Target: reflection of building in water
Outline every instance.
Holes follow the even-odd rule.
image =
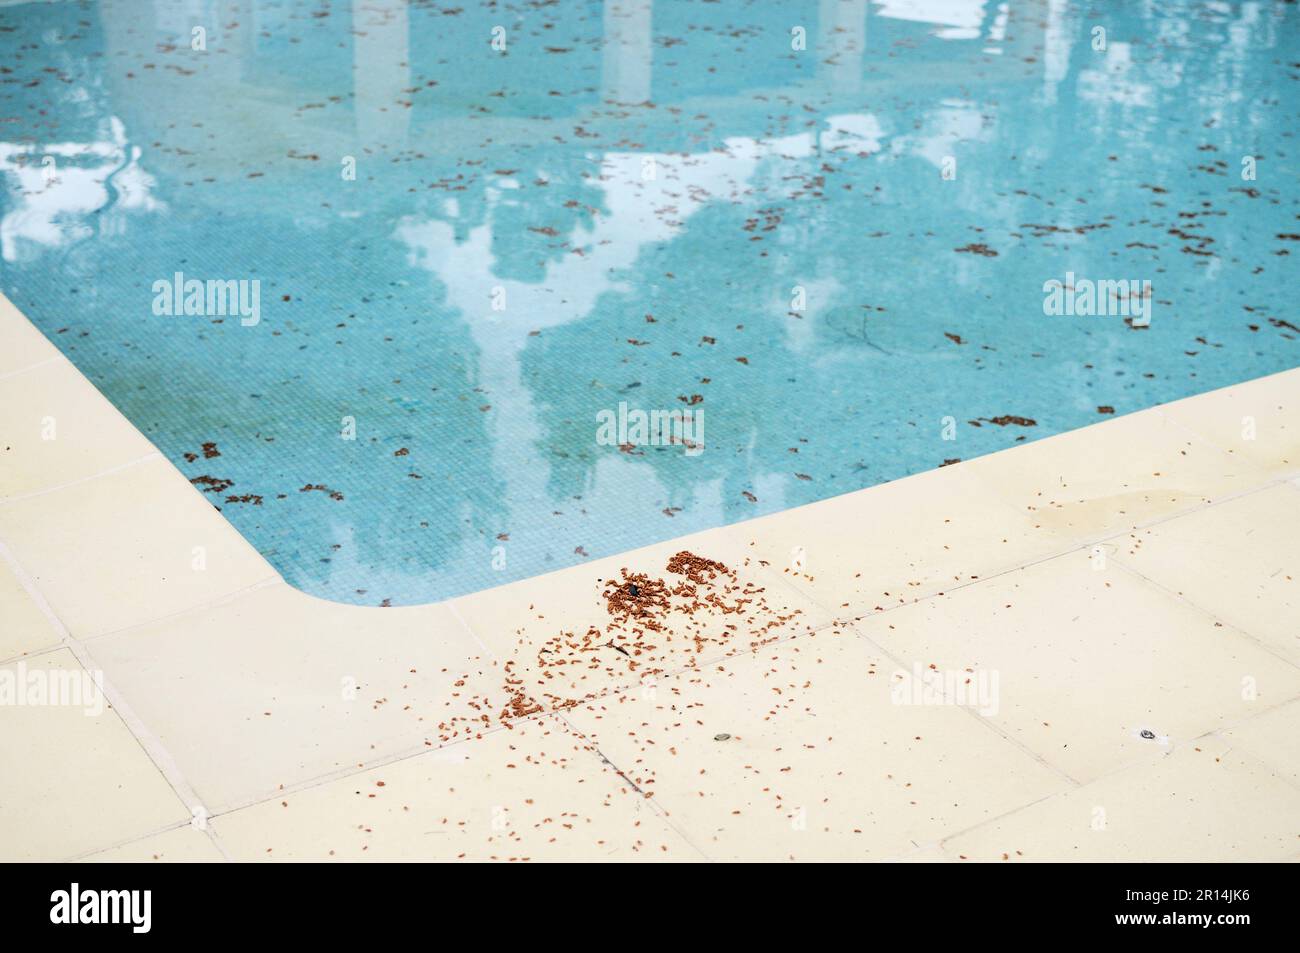
[[[411,83],[409,21],[406,0],[352,0],[354,57],[353,80],[356,133],[361,143],[383,142],[391,149],[400,149],[406,145],[411,110],[406,97]]]
[[[860,89],[863,79],[863,62],[866,46],[866,24],[868,0],[820,0],[819,15],[820,32],[817,53],[822,70],[828,78],[830,87],[837,93],[851,93]]]
[[[7,262],[18,262],[37,257],[42,251],[63,248],[97,234],[121,234],[126,228],[130,213],[159,211],[163,205],[150,193],[154,180],[140,167],[141,148],[128,143],[122,123],[111,116],[100,123],[104,138],[97,141],[24,144],[0,141],[0,177],[7,195],[6,210],[0,218],[0,258]]]
[[[732,11],[634,0],[609,0],[598,19],[557,7],[546,15],[583,41],[554,59],[553,93],[535,75],[537,37],[501,12],[466,10],[450,18],[402,0],[354,0],[295,39],[293,57],[281,56],[284,35],[302,31],[299,21],[280,22],[289,11],[253,4],[246,12],[234,4],[157,0],[148,19],[134,0],[102,0],[97,9],[110,64],[154,62],[128,80],[119,68],[104,72],[108,95],[135,141],[154,141],[163,130],[180,149],[151,156],[151,161],[173,162],[183,155],[186,169],[217,161],[229,168],[280,160],[289,148],[336,159],[344,155],[466,155],[489,144],[504,149],[572,138],[575,121],[601,139],[616,141],[629,123],[661,151],[688,146],[686,129],[664,106],[731,119],[718,136],[766,136],[764,115],[752,109],[755,98],[810,102],[846,113],[861,112],[863,103],[936,84],[1023,82],[1025,75],[986,61],[962,62],[936,55],[934,69],[905,68],[887,54],[905,35],[974,30],[984,46],[1005,48],[1011,62],[1035,51],[1041,32],[1030,25],[1039,0],[1026,3],[1023,23],[1013,13],[1009,29],[1005,2],[992,11],[976,0],[890,0],[882,5],[863,0],[810,0],[792,5],[788,19],[807,30],[808,50],[796,55],[785,31],[737,56]],[[202,130],[229,123],[243,130],[217,147]],[[491,49],[491,30],[506,20],[509,54]],[[611,112],[606,105],[649,103],[661,108],[631,115]],[[483,74],[499,76],[504,96],[483,97]],[[188,49],[194,26],[206,29],[207,54]],[[581,86],[590,73],[598,76],[597,95],[586,97]],[[707,52],[695,58],[675,54],[680,41]],[[313,54],[306,70],[298,69],[305,46]],[[708,29],[692,29],[699,18]]]

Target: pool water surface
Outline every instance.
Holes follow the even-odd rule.
[[[1299,248],[1300,14],[1293,3],[1001,3],[964,0],[491,3],[100,0],[0,5],[0,288],[296,587],[329,599],[370,605],[427,603],[892,480],[1300,364],[1300,320],[1293,305]],[[675,411],[663,440],[637,422]]]

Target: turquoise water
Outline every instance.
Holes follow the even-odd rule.
[[[861,488],[1300,364],[1296,284],[1300,15],[1290,3],[1002,3],[967,0],[478,3],[108,1],[0,6],[0,287],[296,587],[327,598],[372,605],[428,602]],[[1045,314],[1045,283],[1130,279],[1143,314]],[[689,444],[598,437],[622,403],[626,411],[703,410]],[[247,283],[244,314],[167,313],[176,276]]]

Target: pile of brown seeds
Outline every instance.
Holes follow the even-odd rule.
[[[801,610],[770,607],[764,587],[741,579],[737,571],[721,562],[682,550],[668,560],[662,578],[621,568],[619,577],[599,581],[607,618],[583,631],[562,630],[539,642],[522,636],[514,658],[504,662],[501,694],[459,693],[457,708],[467,704],[470,711],[450,717],[438,726],[443,742],[542,713],[561,711],[612,691],[624,690],[646,679],[694,667],[706,660],[757,647],[776,639]],[[456,682],[457,689],[470,687],[471,675]]]

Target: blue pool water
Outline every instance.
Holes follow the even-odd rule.
[[[0,287],[297,587],[328,598],[371,605],[428,602],[861,488],[1075,427],[1300,364],[1296,287],[1300,14],[1286,2],[979,2],[975,0],[565,1],[549,3],[102,0],[0,6]],[[1149,324],[1124,314],[1045,314],[1045,283],[1073,275],[1072,291],[1098,280],[1149,282]],[[626,411],[703,410],[702,433],[658,446],[597,430],[623,403]],[[246,282],[248,315],[168,313],[176,276]]]

